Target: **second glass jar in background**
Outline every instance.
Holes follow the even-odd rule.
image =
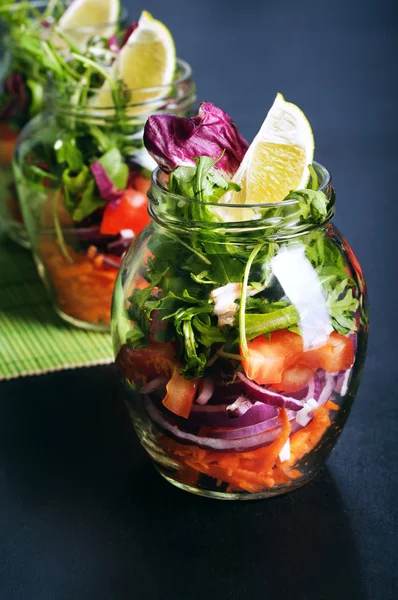
[[[109,329],[112,291],[122,256],[134,237],[148,221],[146,193],[149,187],[152,162],[142,143],[143,127],[148,116],[156,112],[173,112],[182,116],[191,116],[196,102],[196,90],[189,65],[178,59],[176,77],[173,84],[149,90],[130,90],[129,103],[119,114],[115,107],[95,108],[90,100],[84,101],[88,90],[77,87],[58,87],[49,94],[48,110],[28,124],[21,134],[15,151],[14,170],[19,197],[26,226],[39,272],[49,290],[56,310],[63,319],[79,327],[103,331]]]
[[[29,120],[42,111],[46,102],[44,91],[46,75],[38,60],[20,45],[18,36],[12,37],[12,24],[0,23],[1,40],[0,45],[0,226],[11,238],[22,246],[29,247],[30,243],[25,228],[15,185],[12,167],[12,159],[19,133]],[[71,30],[65,29],[64,33],[74,40],[83,43],[89,39],[97,37],[104,38],[122,33],[127,23],[127,11],[122,8],[118,21],[96,26],[85,26]],[[16,23],[25,16],[32,22],[32,27],[36,22],[39,33],[51,36],[51,28],[47,28],[40,20],[51,3],[46,0],[36,0],[29,3],[22,3],[18,6],[14,5],[12,9]],[[68,4],[60,1],[56,7],[58,18]],[[52,35],[52,41],[57,39]],[[58,37],[57,41],[62,42]]]

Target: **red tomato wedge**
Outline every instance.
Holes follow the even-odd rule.
[[[162,402],[165,407],[176,415],[186,418],[188,418],[190,414],[198,385],[198,380],[188,380],[183,377],[178,370],[175,370],[171,378],[166,386],[166,395]]]
[[[304,364],[316,368],[321,368],[331,373],[349,369],[353,363],[354,359],[354,349],[352,340],[344,335],[333,332],[325,345],[317,349],[305,352],[300,360]]]
[[[142,379],[148,379],[149,381],[159,376],[169,378],[172,376],[177,364],[177,360],[174,347],[170,344],[158,342],[154,342],[145,348],[133,349],[123,346],[117,356],[116,361],[123,373],[129,380]]]
[[[151,221],[147,211],[148,201],[146,195],[132,188],[127,188],[119,203],[115,207],[110,203],[106,205],[100,228],[100,232],[105,235],[118,235],[122,229],[131,229],[136,235]]]
[[[297,391],[305,387],[316,369],[321,368],[331,373],[349,369],[354,362],[354,349],[352,340],[344,335],[333,332],[322,347],[304,352],[302,339],[300,335],[284,330],[272,332],[269,339],[262,335],[248,343],[249,355],[242,360],[243,367],[248,377],[260,385],[271,384],[281,390],[288,392]]]
[[[146,178],[141,175],[137,175],[134,179],[133,184],[134,189],[135,189],[141,193],[147,195],[148,192],[151,186],[151,182],[150,179]]]
[[[249,353],[248,357],[243,357],[242,364],[244,369],[248,377],[260,385],[265,384],[275,384],[281,382],[283,373],[287,360],[295,357],[302,352],[303,345],[301,336],[286,330],[280,330],[272,333],[269,340],[264,336],[260,336],[248,343]]]
[[[275,387],[280,390],[287,392],[295,392],[303,389],[308,383],[314,374],[314,369],[308,366],[298,363],[294,365],[287,368],[283,371],[282,377],[280,383],[275,384]]]

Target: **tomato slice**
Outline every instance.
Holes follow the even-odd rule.
[[[315,368],[321,368],[328,372],[333,373],[343,370],[349,369],[352,365],[354,361],[354,348],[352,340],[344,335],[333,332],[324,346],[304,353],[299,361],[308,366]]]
[[[133,184],[134,189],[135,189],[143,194],[147,195],[148,192],[151,186],[151,180],[141,175],[137,175],[134,179]]]
[[[260,385],[267,384],[275,385],[279,389],[288,392],[297,391],[305,387],[316,369],[320,368],[332,373],[349,369],[354,362],[354,348],[352,340],[344,335],[333,332],[322,347],[304,352],[302,339],[300,335],[284,330],[272,332],[269,339],[262,335],[248,343],[249,355],[242,360],[243,367],[248,377]]]
[[[283,372],[280,383],[276,383],[275,387],[279,390],[286,392],[295,392],[303,389],[308,383],[314,375],[314,368],[298,363],[287,368]]]
[[[244,369],[248,377],[260,385],[280,383],[287,361],[302,352],[303,344],[301,336],[287,330],[281,330],[271,333],[269,340],[264,336],[260,336],[256,338],[248,344],[249,353],[248,357],[243,357],[242,364]]]
[[[119,203],[115,207],[110,203],[106,205],[100,228],[100,232],[105,235],[118,235],[122,229],[131,229],[136,235],[151,221],[147,211],[148,201],[146,195],[132,188],[127,188]]]
[[[132,381],[139,379],[151,380],[159,376],[167,378],[171,377],[177,365],[177,360],[174,347],[171,344],[154,342],[145,348],[133,349],[122,346],[116,360],[117,364],[126,378]]]
[[[190,414],[198,385],[198,380],[188,380],[183,377],[178,370],[175,370],[171,378],[166,386],[166,395],[162,402],[165,407],[176,415],[186,418],[188,418]]]

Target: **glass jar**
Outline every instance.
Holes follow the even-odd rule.
[[[195,87],[189,65],[179,59],[176,79],[173,84],[149,90],[133,90],[129,92],[129,104],[119,112],[113,107],[96,109],[90,100],[84,102],[88,89],[59,85],[49,96],[49,105],[46,112],[32,120],[21,132],[14,156],[14,173],[25,223],[39,272],[50,293],[56,310],[63,319],[79,327],[101,331],[109,330],[112,291],[122,256],[134,237],[149,220],[146,193],[150,185],[151,159],[143,146],[142,138],[145,121],[151,113],[163,111],[190,116],[196,100]]]
[[[112,315],[112,330],[116,362],[123,376],[126,403],[137,435],[162,476],[176,486],[196,494],[223,499],[265,498],[294,490],[312,479],[320,470],[342,431],[358,388],[365,357],[368,327],[366,294],[362,271],[348,243],[333,224],[335,194],[328,171],[315,163],[319,188],[328,198],[327,215],[320,220],[318,214],[304,211],[297,198],[279,203],[248,206],[225,204],[206,204],[173,195],[167,188],[167,175],[158,170],[153,174],[149,210],[152,220],[126,254],[115,285]]]
[[[16,190],[12,168],[13,155],[19,133],[29,120],[42,111],[45,103],[44,91],[46,74],[37,63],[33,67],[32,56],[27,56],[19,41],[19,35],[14,37],[12,33],[13,23],[1,24],[0,67],[0,229],[4,229],[13,240],[28,248],[30,244],[25,228]],[[109,23],[93,27],[74,28],[73,32],[65,29],[65,34],[82,43],[86,40],[97,37],[108,37],[115,33],[121,35],[127,21],[127,11],[122,9],[119,20],[114,23]],[[12,10],[16,28],[21,18],[28,18],[37,24],[49,5],[48,0],[36,0],[30,3],[25,2],[13,6]],[[66,1],[55,5],[60,12],[66,5]],[[50,21],[48,27],[42,29],[47,35],[51,35]],[[102,60],[102,56],[98,55],[97,60]],[[57,39],[53,35],[51,40]]]

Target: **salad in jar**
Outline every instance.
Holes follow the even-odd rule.
[[[149,209],[152,221],[129,250],[123,262],[115,288],[113,304],[113,337],[117,364],[125,382],[127,406],[140,440],[162,475],[173,484],[194,493],[224,499],[267,497],[289,491],[306,483],[319,471],[342,430],[357,389],[365,355],[367,331],[366,292],[360,268],[348,244],[332,224],[335,196],[329,172],[313,160],[314,146],[311,127],[301,110],[278,95],[252,145],[248,144],[226,113],[209,103],[203,103],[196,118],[186,119],[170,115],[151,116],[145,127],[145,146],[160,167],[153,175]]]
[[[45,84],[47,73],[62,69],[62,62],[67,56],[70,43],[81,51],[86,51],[96,60],[104,59],[104,48],[109,38],[119,39],[125,34],[122,29],[125,14],[120,8],[119,0],[101,0],[97,2],[90,0],[76,0],[72,2],[39,0],[28,2],[11,3],[7,0],[1,0],[0,5],[0,32],[1,36],[0,53],[0,172],[1,179],[0,202],[0,224],[13,239],[22,245],[29,246],[29,241],[25,231],[12,171],[12,159],[19,133],[29,120],[42,111],[46,104]],[[58,49],[62,53],[54,52],[54,47]]]
[[[112,292],[121,258],[133,239],[149,221],[147,210],[147,193],[153,161],[144,148],[142,139],[144,124],[149,115],[166,110],[188,116],[196,99],[190,66],[176,57],[173,39],[166,26],[145,11],[120,42],[114,36],[106,41],[101,60],[96,60],[91,45],[84,52],[65,39],[68,44],[67,60],[64,47],[60,49],[52,42],[46,42],[58,60],[51,73],[47,109],[24,128],[19,137],[13,167],[25,223],[39,272],[49,290],[56,310],[63,319],[77,326],[97,330],[109,330]]]

